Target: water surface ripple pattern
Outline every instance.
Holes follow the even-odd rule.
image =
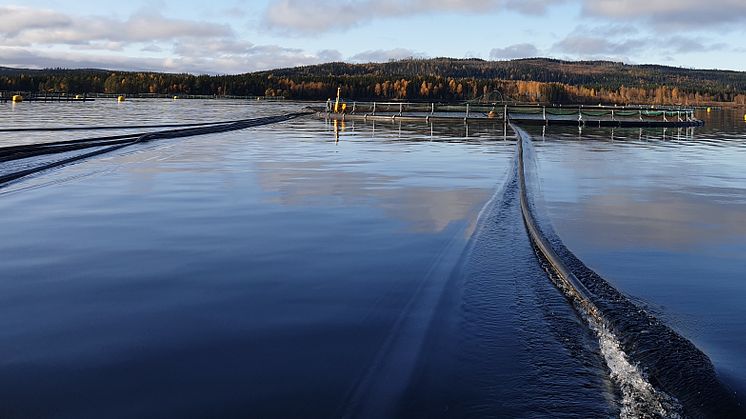
[[[598,335],[601,348],[612,376],[623,392],[622,415],[630,417],[675,417],[683,415],[694,417],[742,417],[745,412],[733,393],[720,382],[708,357],[691,343],[645,310],[637,306],[582,262],[566,247],[552,228],[549,220],[535,202],[539,199],[535,157],[530,137],[523,129],[513,126],[520,138],[518,145],[524,215],[538,252],[549,261],[559,276],[558,286],[588,320],[590,326]]]

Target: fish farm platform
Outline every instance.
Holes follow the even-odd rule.
[[[696,118],[692,108],[669,107],[617,106],[543,106],[492,104],[451,104],[388,102],[360,102],[337,104],[335,113],[335,103],[327,102],[326,107],[312,108],[319,118],[342,120],[397,121],[406,122],[456,122],[483,123],[508,122],[527,125],[553,125],[601,127],[695,127],[704,125],[703,121]]]

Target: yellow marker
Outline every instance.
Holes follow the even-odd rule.
[[[711,111],[712,111],[710,107],[707,108],[707,113],[711,113]]]
[[[80,95],[75,95],[75,99],[78,100],[82,99],[82,96]]]
[[[120,102],[124,102],[125,100],[125,96],[121,95],[117,97],[117,101]]]
[[[177,96],[173,96],[173,100],[176,100],[180,98]]]
[[[339,105],[341,93],[341,87],[338,87],[337,95],[334,108],[334,112],[337,113],[339,112]]]
[[[744,114],[744,121],[746,121],[746,114]]]
[[[17,102],[22,102],[24,98],[20,95],[13,95],[12,98],[12,102],[19,103]]]

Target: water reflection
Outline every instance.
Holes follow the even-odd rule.
[[[47,102],[23,102],[18,104],[12,103],[8,107],[0,106],[0,117],[3,123],[3,128],[26,127],[51,127],[105,125],[150,124],[208,122],[240,119],[273,115],[302,109],[305,105],[291,102],[277,103],[238,100],[202,99],[187,99],[175,101],[170,99],[130,99],[120,103],[115,99],[100,98],[93,101]],[[14,133],[0,133],[0,146],[76,139],[92,136],[83,132],[39,132],[31,134],[26,132]],[[97,135],[112,135],[131,132],[133,130],[96,131]]]
[[[259,162],[256,166],[258,173],[258,183],[264,191],[268,193],[268,202],[286,205],[303,206],[314,205],[325,206],[332,200],[348,207],[366,207],[372,205],[384,211],[388,217],[405,221],[413,231],[434,233],[441,232],[452,223],[473,218],[475,207],[472,202],[484,202],[492,192],[489,188],[444,188],[413,186],[404,188],[398,187],[404,179],[400,176],[390,176],[376,173],[334,170],[333,161],[315,161],[313,162],[298,162],[289,167],[283,162]]]
[[[709,246],[720,246],[739,241],[746,235],[746,215],[742,204],[722,202],[732,196],[746,191],[728,189],[721,191],[705,190],[695,188],[673,191],[662,187],[630,188],[615,187],[583,198],[583,205],[579,207],[573,203],[559,202],[553,205],[555,211],[565,214],[557,222],[558,226],[579,231],[604,231],[604,234],[587,235],[588,246],[597,246],[609,249],[637,247],[642,243],[649,247],[671,251],[706,251]],[[716,195],[724,199],[718,201]]]
[[[445,253],[459,254],[481,209],[506,172],[513,154],[513,142],[503,142],[490,130],[464,132],[461,125],[452,139],[448,127],[327,123],[309,118],[287,123],[210,136],[156,142],[38,175],[8,189],[1,199],[0,277],[1,302],[0,339],[14,344],[0,347],[0,389],[7,397],[5,407],[22,416],[36,415],[40,406],[68,417],[121,416],[208,416],[333,417],[344,407],[345,397],[375,361],[425,282],[442,288],[446,275],[432,275]],[[165,105],[132,103],[119,109],[133,119],[148,105],[151,112]],[[51,113],[50,125],[68,123]],[[235,106],[222,112],[246,113],[247,109]],[[416,321],[426,326],[428,318],[417,311]],[[441,270],[449,272],[455,262],[448,262]]]
[[[601,128],[579,125],[577,128],[577,133],[571,136],[576,140],[601,139],[608,139],[612,141],[619,139],[627,141],[636,137],[638,141],[653,139],[657,139],[663,141],[667,139],[688,140],[694,139],[697,127],[684,127],[670,128],[666,127],[658,128],[621,128],[617,127]],[[537,127],[527,127],[527,131],[545,140],[549,132],[554,138],[569,138],[572,128],[566,128],[554,126],[550,127],[543,125],[539,135]],[[675,129],[675,134],[668,133]]]
[[[746,286],[742,280],[746,261],[746,174],[742,167],[746,157],[746,131],[738,111],[717,111],[699,116],[705,120],[705,127],[680,129],[584,129],[580,137],[574,131],[552,127],[539,133],[546,140],[536,142],[539,171],[546,208],[558,233],[577,256],[624,292],[657,309],[657,314],[707,353],[717,368],[736,389],[746,389],[746,308]]]

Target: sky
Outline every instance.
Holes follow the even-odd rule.
[[[405,58],[447,57],[498,60],[534,57],[547,57],[572,60],[601,59],[636,64],[660,64],[691,68],[713,68],[746,71],[746,0],[243,0],[182,0],[76,1],[0,0],[0,66],[38,68],[54,67],[160,71],[205,74],[233,74],[335,61],[380,62]]]

